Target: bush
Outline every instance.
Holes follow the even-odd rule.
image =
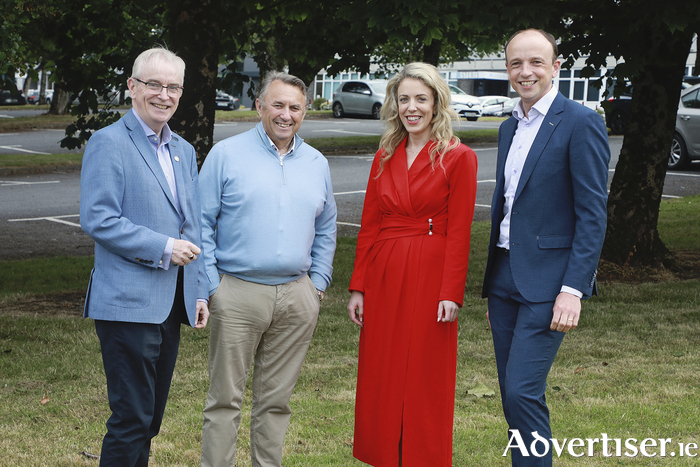
[[[327,99],[320,97],[314,100],[313,99],[312,106],[313,110],[322,110],[324,106],[327,107],[328,103]]]

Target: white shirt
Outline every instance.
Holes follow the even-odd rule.
[[[519,121],[507,157],[504,170],[504,194],[503,219],[500,225],[500,234],[496,246],[510,250],[510,229],[511,213],[520,178],[529,152],[547,113],[558,92],[557,88],[553,87],[532,106],[526,117],[522,105],[522,99],[513,110],[513,116]],[[573,294],[581,298],[581,292],[566,286],[562,286],[561,291]]]

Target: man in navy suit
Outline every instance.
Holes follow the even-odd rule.
[[[607,177],[610,154],[604,120],[595,112],[562,96],[551,83],[559,71],[558,49],[554,37],[542,30],[526,30],[515,33],[506,45],[506,63],[510,84],[522,99],[510,118],[499,129],[496,186],[492,203],[492,227],[482,297],[488,297],[488,316],[492,330],[503,409],[509,428],[509,443],[513,466],[552,466],[552,447],[533,442],[540,437],[548,441],[552,437],[545,397],[546,379],[565,333],[578,325],[582,300],[596,293],[596,272],[606,228]]]
[[[185,64],[176,54],[161,48],[146,50],[136,59],[128,82],[133,108],[119,121],[97,132],[91,137],[84,153],[81,180],[80,220],[83,230],[95,240],[95,260],[85,304],[84,316],[94,319],[103,357],[111,416],[107,422],[107,433],[103,439],[100,466],[129,467],[148,465],[151,440],[159,431],[179,347],[181,322],[204,329],[209,315],[207,304],[208,282],[204,277],[204,262],[197,257],[201,252],[201,228],[197,165],[194,147],[170,131],[167,123],[177,108],[183,89]]]

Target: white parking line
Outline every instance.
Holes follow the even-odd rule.
[[[360,228],[361,226],[358,224],[351,223],[339,222],[335,222],[339,225],[342,225],[354,227]]]
[[[330,129],[322,129],[318,130],[313,130],[313,132],[325,132],[340,133],[353,135],[368,136],[378,136],[381,134],[375,133],[362,133],[351,131],[342,130]]]
[[[700,174],[683,173],[673,172],[667,172],[666,175],[669,176],[669,175],[674,176],[687,177],[696,178],[700,177]]]
[[[360,190],[356,191],[344,192],[334,193],[334,196],[344,195],[351,194],[366,193],[366,190]]]
[[[40,152],[23,149],[20,148],[22,147],[17,145],[15,146],[0,146],[0,149],[13,150],[15,151],[28,153],[32,154],[43,155],[48,155],[51,153]]]
[[[59,223],[76,227],[81,227],[79,223],[76,223],[63,220],[63,218],[79,217],[79,214],[70,215],[52,216],[34,218],[16,219],[8,219],[9,222],[39,221],[43,220],[48,221]]]
[[[0,186],[11,186],[30,185],[41,184],[60,183],[60,181],[52,181],[30,182],[8,181],[4,181],[0,180]]]

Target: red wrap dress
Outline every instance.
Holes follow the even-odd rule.
[[[349,289],[364,292],[364,319],[360,337],[358,374],[355,415],[354,457],[376,467],[398,467],[400,441],[403,467],[452,466],[452,450],[458,323],[437,322],[438,302],[447,299],[462,306],[468,265],[470,233],[475,203],[477,162],[475,153],[463,144],[445,155],[442,166],[431,167],[428,151],[432,143],[427,144],[408,170],[404,139],[378,178],[380,153],[375,156],[366,193],[353,273]]]

